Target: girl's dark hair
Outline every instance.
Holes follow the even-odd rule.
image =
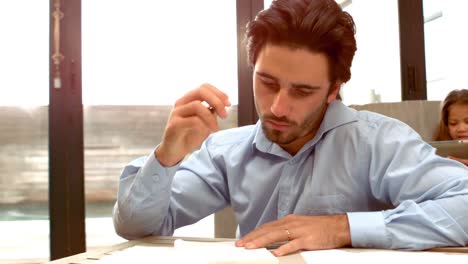
[[[453,140],[449,133],[448,122],[450,107],[455,104],[468,104],[468,89],[460,89],[458,90],[454,90],[450,92],[442,103],[441,107],[440,116],[440,120],[438,128],[434,136],[434,140],[440,141],[441,140]]]
[[[337,81],[346,82],[351,78],[351,74],[350,70],[353,58],[356,50],[355,31],[355,25],[351,16],[346,12],[333,0],[275,0],[268,9],[261,11],[252,22],[247,25],[246,40],[246,44],[249,63],[252,67],[254,65],[261,49],[267,44],[282,45],[294,48],[305,48],[313,52],[325,54],[328,60],[330,79],[333,84]]]

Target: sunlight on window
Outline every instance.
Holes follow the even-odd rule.
[[[0,85],[0,105],[17,106],[23,106],[48,105],[49,99],[48,91],[49,69],[49,8],[48,1],[44,0],[35,0],[7,1],[0,1],[0,35],[2,39],[0,42],[0,68],[1,72]],[[19,15],[22,19],[17,19]]]
[[[357,49],[351,69],[352,76],[350,81],[344,85],[342,90],[344,103],[349,104],[360,104],[384,102],[396,102],[401,101],[400,53],[399,40],[398,7],[398,2],[393,0],[377,1],[368,1],[356,0],[351,2],[344,10],[350,13],[354,20],[356,25],[356,35]]]
[[[49,103],[49,13],[50,1],[44,0],[0,0],[0,95],[0,191],[0,228],[2,235],[0,242],[0,263],[42,263],[48,261],[49,255],[48,187],[48,171],[47,126],[48,122],[47,107]]]
[[[120,0],[83,0],[83,103],[87,105],[109,104],[132,105],[170,105],[188,91],[206,82],[211,83],[229,94],[232,103],[237,105],[237,62],[235,1],[204,0],[200,1],[167,1],[163,2],[143,0],[126,1]]]
[[[428,0],[424,0],[423,5],[424,9],[425,51],[428,100],[443,100],[448,93],[454,89],[468,89],[468,80],[466,73],[466,67],[462,66],[468,61],[468,53],[464,51],[468,45],[468,35],[461,33],[468,24],[466,21],[466,11],[468,8],[468,2],[460,0],[442,1]]]
[[[168,116],[175,101],[189,91],[205,83],[211,83],[228,94],[233,105],[238,103],[236,0],[192,0],[170,1],[135,0],[82,0],[83,102],[86,107],[84,113],[85,135],[85,168],[87,211],[87,248],[103,245],[109,241],[119,241],[112,226],[105,223],[111,223],[111,211],[117,194],[118,176],[125,165],[133,159],[151,153],[156,145],[161,139]],[[178,229],[174,235],[210,237],[214,237],[214,217],[211,215],[194,224]],[[237,116],[235,108],[229,118],[220,123],[222,129],[237,126]],[[97,217],[89,209],[91,205],[98,206],[103,213],[99,222],[92,220]]]

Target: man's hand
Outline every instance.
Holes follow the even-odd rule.
[[[154,153],[155,156],[163,166],[173,166],[185,157],[189,153],[198,147],[208,136],[210,133],[220,130],[217,121],[217,117],[226,118],[227,114],[225,107],[230,106],[228,96],[210,84],[205,84],[189,92],[177,101],[169,117],[162,139],[161,143]],[[212,108],[210,109],[201,103],[206,102]]]
[[[236,246],[242,246],[249,249],[265,247],[270,244],[285,241],[289,241],[272,252],[277,256],[280,256],[300,250],[312,250],[338,248],[349,246],[351,245],[351,240],[347,215],[311,216],[289,215],[281,219],[270,222],[263,225],[245,236],[236,242]]]

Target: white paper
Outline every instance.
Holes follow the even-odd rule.
[[[300,253],[307,264],[328,263],[348,263],[371,264],[393,264],[416,263],[425,263],[423,264],[435,263],[439,264],[448,263],[453,264],[460,263],[468,264],[468,254],[450,254],[435,252],[420,252],[385,250],[377,250],[367,249],[348,251],[335,249],[334,250],[305,251]]]
[[[121,251],[112,252],[111,255],[107,255],[102,258],[95,263],[104,264],[113,264],[136,263],[140,264],[167,263],[184,263],[175,260],[176,256],[174,249],[170,247],[164,247],[132,246],[134,247],[127,248]]]
[[[139,263],[143,264],[150,263],[165,263],[217,264],[279,264],[278,259],[271,254],[266,248],[258,249],[245,249],[240,247],[236,247],[233,242],[196,242],[180,240],[176,240],[173,247],[136,246],[125,249],[121,251],[114,252],[110,255],[104,257],[97,262],[100,264],[108,264]]]
[[[242,247],[236,247],[234,242],[200,242],[186,241],[178,239],[174,244],[175,251],[181,254],[187,254],[186,263],[229,264],[275,264],[279,263],[278,259],[274,256],[266,248],[254,249],[246,249]]]

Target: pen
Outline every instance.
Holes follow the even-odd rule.
[[[206,101],[202,101],[201,104],[205,106],[212,114],[215,113],[215,108],[209,105]]]
[[[214,107],[210,106],[206,108],[212,113],[212,114],[216,112],[215,111]]]

